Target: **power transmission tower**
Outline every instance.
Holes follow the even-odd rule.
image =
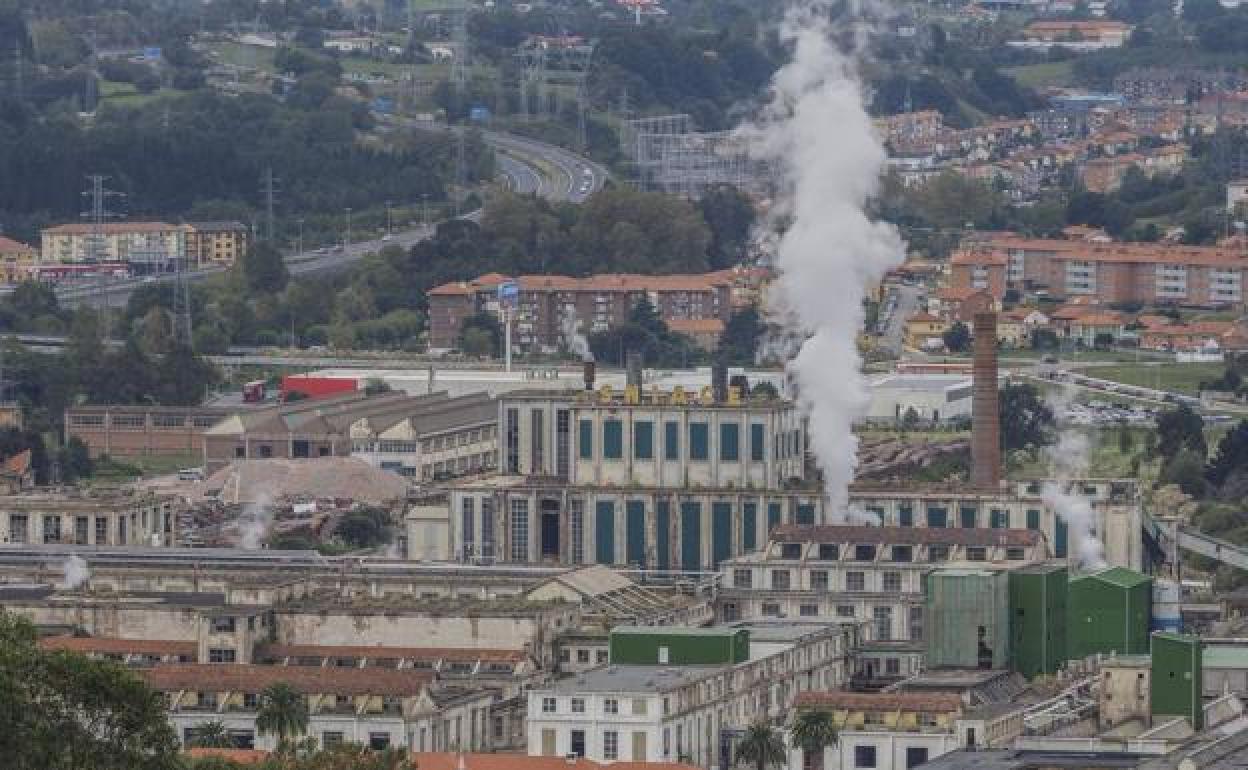
[[[265,198],[266,214],[266,239],[271,242],[274,238],[275,216],[275,205],[277,197],[280,191],[277,185],[278,181],[273,174],[272,167],[267,167],[261,181],[261,191]]]
[[[90,228],[84,256],[88,261],[101,262],[107,256],[104,233],[105,222],[109,219],[118,218],[121,214],[108,208],[108,200],[114,198],[123,198],[125,194],[105,188],[105,183],[108,177],[104,175],[94,174],[86,177],[91,187],[81,195],[88,200],[88,208],[81,213],[81,217],[89,221]]]
[[[98,99],[98,57],[96,32],[93,26],[88,35],[88,42],[89,48],[85,79],[83,113],[94,113],[97,107]]]
[[[174,260],[175,270],[173,305],[172,311],[173,317],[173,336],[176,344],[189,350],[193,348],[193,341],[190,294],[189,282],[186,277],[186,253]]]
[[[463,8],[454,13],[453,39],[455,44],[455,53],[452,69],[452,79],[456,97],[456,103],[462,111],[465,107],[468,98],[467,79],[467,69],[469,65],[469,48],[467,32],[467,21],[468,7],[466,3]],[[457,188],[456,213],[460,213],[459,208],[459,200],[463,198],[467,183],[467,162],[464,130],[462,126],[456,137],[455,182]]]

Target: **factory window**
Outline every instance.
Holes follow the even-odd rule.
[[[835,561],[839,559],[839,546],[836,544],[825,544],[819,544],[818,559],[822,561]]]
[[[854,549],[854,561],[874,561],[876,554],[876,549],[874,545],[856,545]]]
[[[464,556],[470,558],[473,554],[475,542],[474,522],[475,516],[475,499],[471,497],[464,497],[461,504],[462,508],[462,536]]]
[[[1060,517],[1055,517],[1055,531],[1054,554],[1057,558],[1066,558],[1068,551],[1068,526],[1065,520]]]
[[[235,649],[226,648],[211,648],[209,651],[209,663],[234,663],[236,659]]]
[[[790,574],[789,570],[778,570],[771,570],[771,586],[772,590],[789,590],[790,586]]]
[[[586,664],[590,663],[591,658],[589,649],[577,649],[577,664]]]
[[[921,606],[913,606],[909,608],[909,617],[910,639],[913,641],[922,641],[924,630],[924,608]]]
[[[622,424],[620,420],[614,419],[609,419],[603,421],[603,459],[622,459]]]
[[[818,615],[818,604],[801,604],[799,607],[799,615],[803,617],[813,617]]]
[[[846,573],[846,590],[857,592],[865,591],[865,573],[860,571],[851,571]]]
[[[882,575],[882,590],[886,592],[900,593],[901,589],[901,573],[897,571],[885,571]]]
[[[243,708],[247,711],[253,711],[257,709],[259,705],[259,695],[256,693],[244,693],[243,698]]]
[[[1009,519],[1009,514],[1008,510],[994,509],[991,513],[991,517],[990,524],[991,528],[1009,528],[1010,524]]]
[[[493,556],[494,532],[494,500],[484,496],[480,501],[481,527],[481,555],[486,556]]]
[[[812,570],[810,574],[810,581],[811,589],[824,591],[828,590],[829,582],[829,573],[825,570]]]
[[[896,676],[900,675],[900,659],[896,658],[885,658],[885,674]]]
[[[107,517],[101,516],[95,517],[95,545],[104,545],[108,544],[108,537],[109,525]]]
[[[906,747],[905,766],[906,769],[916,768],[928,762],[929,758],[929,749],[926,747]]]
[[[43,527],[42,531],[43,535],[43,543],[58,543],[61,539],[61,520],[59,516],[51,515],[44,515],[42,521]]]
[[[390,745],[391,737],[388,732],[369,732],[369,748],[375,751],[382,751],[387,749]]]
[[[1040,511],[1036,509],[1028,509],[1026,512],[1026,527],[1030,530],[1040,530]]]
[[[912,546],[906,545],[896,545],[892,547],[892,562],[907,563],[913,561],[913,550]]]
[[[780,617],[780,611],[779,604],[777,603],[764,602],[761,606],[761,613],[763,616],[774,617]]]
[[[644,460],[648,460],[653,459],[653,422],[649,421],[636,421],[634,424],[634,434],[633,439],[635,459]]]
[[[720,462],[739,462],[739,446],[740,426],[736,423],[729,422],[720,424]]]
[[[505,467],[507,473],[516,474],[520,473],[519,440],[519,410],[514,408],[506,409],[505,438]],[[436,442],[440,447],[441,439]]]
[[[544,697],[542,700],[542,713],[555,713],[557,709],[557,700],[553,697]]]
[[[529,466],[530,472],[538,474],[545,474],[544,455],[544,412],[540,409],[534,409],[531,413],[530,459]]]
[[[855,609],[853,605],[838,605],[836,609],[836,616],[842,618],[851,618],[855,617]]]
[[[876,635],[875,641],[887,641],[891,640],[892,620],[892,611],[891,607],[883,606],[878,606],[873,609],[873,617]]]
[[[606,698],[603,702],[603,710],[605,714],[611,715],[615,715],[619,713],[619,706],[618,699],[612,698]]]
[[[571,713],[585,713],[585,702],[583,698],[571,698]]]
[[[733,569],[733,586],[736,588],[752,588],[752,571],[748,569]]]
[[[899,508],[898,513],[899,525],[903,527],[909,527],[913,526],[913,510],[911,506],[907,505],[904,505]]]
[[[580,564],[584,562],[584,501],[579,499],[571,499],[569,503],[569,536],[571,552],[571,559],[574,564]]]
[[[595,651],[595,662],[600,665],[608,663],[609,657],[609,651],[600,649]]]
[[[28,542],[28,517],[24,515],[11,514],[9,520],[10,542],[23,544]]]
[[[709,431],[708,424],[704,422],[691,422],[689,426],[689,459],[695,461],[705,461],[709,459]]]
[[[572,730],[570,737],[570,753],[578,757],[585,757],[585,730]]]
[[[215,617],[211,619],[211,631],[214,633],[233,633],[236,629],[236,624],[234,616],[224,616],[222,617]]]
[[[603,757],[607,760],[614,760],[618,759],[618,731],[604,731],[603,736]]]
[[[648,712],[648,701],[643,698],[634,698],[632,701],[632,714],[636,716],[645,716]]]
[[[1025,560],[1025,552],[1024,548],[1018,547],[1009,547],[1006,551],[1006,556],[1007,560]]]
[[[322,732],[321,743],[323,748],[330,748],[341,745],[344,740],[344,733],[339,731],[327,731]]]
[[[926,512],[927,523],[927,527],[932,528],[945,528],[947,525],[947,509],[935,506],[929,506]]]
[[[801,558],[802,544],[798,543],[783,543],[781,546],[781,558],[788,560],[797,560]]]
[[[986,561],[986,548],[981,546],[969,546],[966,551],[966,557],[968,561]]]
[[[511,549],[510,556],[512,561],[528,561],[529,529],[529,518],[528,501],[524,499],[512,499],[511,504]]]
[[[765,425],[758,423],[752,423],[750,426],[750,449],[752,462],[763,462],[765,459]]]
[[[578,442],[580,459],[593,459],[593,422],[589,419],[581,419],[579,426],[579,433]]]
[[[675,461],[680,460],[679,439],[679,423],[672,421],[664,422],[664,460]]]
[[[930,545],[928,548],[928,562],[943,562],[949,560],[950,552],[948,545]]]
[[[977,510],[973,507],[962,507],[960,510],[960,527],[969,529],[977,527]]]
[[[267,444],[259,445],[259,456],[262,458],[271,458],[273,455],[273,451],[272,446]]]

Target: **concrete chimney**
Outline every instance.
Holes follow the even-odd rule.
[[[1000,421],[999,410],[996,314],[990,310],[977,310],[973,316],[973,388],[971,458],[971,485],[976,489],[997,491],[1001,478]]]

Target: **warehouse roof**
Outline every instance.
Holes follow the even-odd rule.
[[[416,695],[423,691],[435,677],[432,672],[409,669],[276,666],[236,664],[168,664],[140,670],[140,674],[153,689],[164,691],[189,690],[210,690],[218,692],[260,692],[272,684],[285,683],[303,694],[377,695]]]
[[[197,652],[197,643],[193,641],[146,639],[127,639],[95,637],[53,636],[44,638],[39,641],[39,646],[46,650],[63,650],[84,653],[152,655],[180,655],[194,657]]]
[[[1202,650],[1202,664],[1204,668],[1223,668],[1248,669],[1248,646],[1221,644],[1206,644]]]
[[[946,693],[866,693],[842,691],[812,692],[812,691],[799,693],[796,700],[796,707],[824,707],[836,709],[874,711],[958,712],[962,710],[963,704],[960,696]]]
[[[1071,578],[1071,583],[1093,579],[1125,588],[1130,588],[1152,582],[1152,577],[1121,567],[1111,567],[1098,572],[1076,575]]]
[[[667,692],[689,683],[698,681],[730,667],[722,665],[683,665],[678,668],[653,665],[612,665],[595,669],[553,683],[547,688],[534,689],[564,693],[599,692],[642,693]]]
[[[610,630],[614,634],[637,634],[642,635],[681,636],[707,638],[730,637],[746,629],[728,627],[706,627],[672,626],[659,627],[651,626],[618,626]]]
[[[348,657],[378,659],[383,658],[399,658],[421,660],[441,660],[459,662],[523,662],[528,655],[519,650],[459,648],[403,647],[357,645],[351,646],[266,644],[258,647],[256,653],[257,658],[295,658]]]

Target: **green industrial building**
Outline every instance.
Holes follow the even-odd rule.
[[[927,634],[926,659],[928,668],[960,668],[1005,669],[1009,663],[1009,596],[1008,577],[1005,572],[982,569],[945,569],[932,572],[926,576],[926,616],[931,631]]]
[[[1179,716],[1189,720],[1195,730],[1203,728],[1203,708],[1202,691],[1203,673],[1201,640],[1197,637],[1161,632],[1152,635],[1151,678],[1151,709],[1155,724],[1159,716]]]
[[[611,664],[668,665],[705,665],[741,663],[749,659],[750,635],[748,630],[721,627],[701,628],[696,627],[622,626],[611,630],[609,640],[609,657]]]
[[[1126,655],[1150,653],[1149,632],[1152,597],[1152,578],[1125,568],[1115,567],[1072,577],[1069,583],[1068,606],[1068,655],[1072,660],[1100,653]]]
[[[1035,564],[1009,572],[1010,640],[1011,669],[1030,679],[1041,674],[1053,674],[1066,662],[1069,576],[1065,566],[1058,564]]]

